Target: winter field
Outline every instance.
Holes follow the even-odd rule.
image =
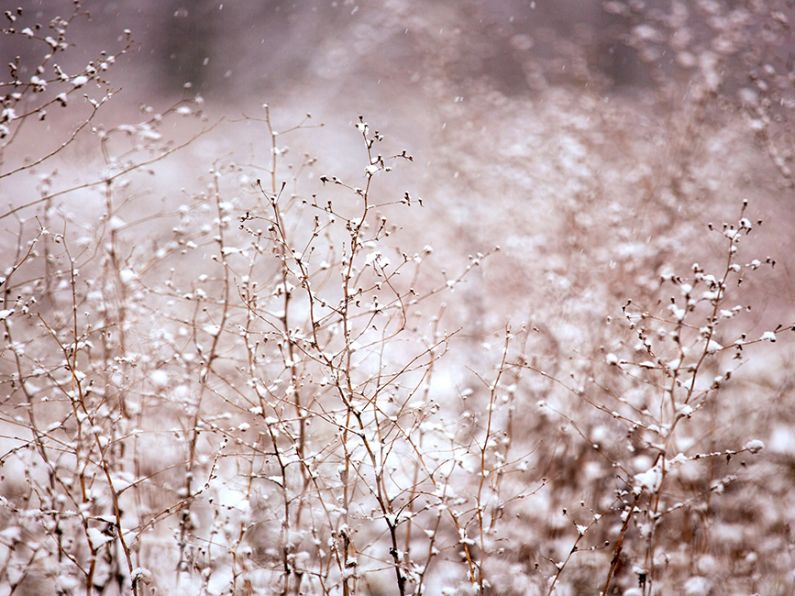
[[[793,3],[785,0],[535,0],[341,0],[129,3],[20,0],[2,8],[0,96],[0,595],[272,595],[790,595],[795,591],[795,55]]]

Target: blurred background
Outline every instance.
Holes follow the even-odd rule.
[[[125,71],[124,86],[131,99],[180,96],[185,82],[207,97],[244,107],[265,97],[274,102],[311,89],[310,103],[321,107],[332,101],[355,112],[364,108],[394,110],[396,101],[385,102],[386,97],[430,107],[425,99],[452,92],[449,102],[487,89],[510,96],[531,96],[558,81],[590,86],[598,80],[613,92],[649,82],[649,77],[631,49],[623,42],[631,28],[632,21],[604,11],[600,2],[499,0],[491,2],[387,0],[383,2],[357,2],[346,0],[223,2],[200,0],[189,2],[86,2],[83,6],[91,12],[91,22],[82,22],[73,40],[87,57],[98,49],[112,47],[123,29],[131,29],[137,42],[135,57]],[[71,2],[49,0],[22,4],[29,16],[45,17],[70,11]],[[540,59],[558,59],[558,72],[538,72]],[[566,57],[559,54],[567,47],[588,64],[566,64]],[[662,69],[675,58],[669,55],[657,65]],[[4,53],[16,49],[5,40]],[[644,5],[664,5],[658,0]]]
[[[244,115],[261,116],[262,103],[272,104],[278,127],[287,127],[309,112],[326,127],[289,141],[297,150],[313,152],[328,169],[355,167],[357,139],[347,130],[360,114],[416,157],[418,166],[406,174],[445,223],[445,232],[476,246],[501,236],[508,251],[548,250],[570,236],[567,225],[585,225],[594,206],[620,205],[638,223],[652,219],[658,230],[683,228],[695,212],[703,220],[725,217],[725,201],[733,205],[743,198],[754,199],[779,227],[774,234],[783,269],[790,266],[783,255],[793,254],[790,163],[792,159],[792,41],[788,21],[793,9],[787,2],[533,0],[399,0],[371,1],[335,0],[196,2],[85,2],[90,18],[74,20],[69,41],[77,46],[65,55],[67,69],[80,69],[100,51],[122,48],[122,30],[131,29],[134,45],[108,78],[117,93],[109,108],[117,119],[133,115],[144,102],[159,109],[173,100],[202,95],[206,113],[234,120]],[[23,3],[26,22],[70,12],[72,3],[49,0]],[[257,133],[230,134],[232,123],[214,141],[234,151],[244,147],[262,157]],[[6,58],[21,52],[22,36],[4,36],[0,50]],[[775,288],[793,299],[792,283]],[[541,229],[557,231],[551,237],[533,232]],[[648,230],[638,228],[638,238],[646,238]]]
[[[766,221],[749,244],[748,258],[775,258],[777,266],[760,269],[741,297],[754,305],[746,320],[750,337],[795,320],[795,125],[795,51],[790,24],[795,12],[787,0],[452,0],[138,1],[86,0],[82,8],[91,15],[69,25],[70,49],[59,62],[68,73],[78,73],[103,50],[113,53],[125,46],[124,29],[132,31],[132,45],[105,76],[115,95],[93,122],[99,128],[135,123],[173,103],[200,98],[201,119],[166,120],[161,131],[185,139],[203,125],[224,118],[218,127],[157,166],[155,182],[141,175],[127,221],[162,208],[165,221],[125,230],[133,243],[170,233],[169,218],[214,160],[233,159],[252,179],[271,159],[261,106],[270,105],[277,131],[291,128],[308,113],[324,127],[300,129],[279,140],[286,162],[296,163],[305,152],[317,158],[315,174],[361,175],[366,154],[354,127],[359,115],[387,136],[387,145],[415,156],[376,190],[383,201],[400,200],[406,190],[423,197],[423,207],[392,219],[401,229],[397,247],[410,253],[432,242],[436,270],[459,270],[468,255],[499,248],[446,305],[450,324],[463,323],[467,349],[450,355],[440,375],[454,413],[465,408],[455,400],[464,369],[481,367],[487,351],[479,348],[509,321],[532,329],[526,352],[559,378],[589,378],[610,349],[632,349],[603,324],[631,297],[653,310],[666,308],[658,292],[663,272],[688,272],[695,261],[712,271],[725,260],[721,234],[705,234],[706,224],[736,220],[742,200],[750,200],[749,217]],[[713,563],[680,562],[678,579],[693,572],[712,578],[717,593],[786,593],[791,586],[795,468],[791,339],[777,352],[761,347],[728,401],[709,413],[709,426],[692,428],[693,441],[707,450],[757,437],[768,441],[772,456],[709,516],[697,512],[681,526],[700,527],[690,538]],[[508,528],[506,535],[528,549],[519,559],[549,564],[534,545],[549,545],[549,558],[566,554],[565,522],[552,516],[586,496],[608,508],[615,481],[593,448],[559,418],[541,413],[528,419],[517,440],[527,451],[541,446],[531,468],[554,460],[547,490],[520,511],[531,523]],[[44,169],[58,170],[55,189],[90,179],[89,172],[104,160],[95,139],[79,140],[44,166],[4,184],[3,202],[17,207],[36,197]],[[528,412],[543,398],[582,424],[589,437],[604,436],[608,425],[589,408],[544,379],[523,386],[519,404]],[[4,154],[5,164],[23,163],[28,154],[43,154],[63,141],[75,119],[52,108],[48,119]],[[25,0],[17,29],[72,12],[71,2]],[[20,55],[22,73],[40,60],[22,34],[0,37],[0,55],[5,63]],[[765,585],[743,572],[735,583],[720,585],[745,559],[750,542],[758,548]],[[704,478],[686,478],[676,487],[683,495],[710,495],[709,483],[725,471],[717,465]],[[84,202],[62,200],[79,226],[88,210],[103,203],[97,192]],[[569,593],[583,593],[591,579],[586,560]],[[683,544],[675,529],[669,535],[672,553]],[[506,556],[505,581],[519,574]],[[762,506],[749,514],[747,494]],[[705,536],[714,530],[719,540],[709,544]]]

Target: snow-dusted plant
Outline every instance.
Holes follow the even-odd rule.
[[[771,470],[763,423],[745,419],[774,416],[770,397],[791,391],[790,373],[754,367],[787,346],[793,323],[761,326],[755,306],[765,298],[750,281],[786,278],[772,257],[745,257],[745,244],[769,228],[751,219],[745,201],[736,220],[702,230],[704,204],[718,212],[728,200],[718,196],[723,114],[734,108],[776,173],[769,187],[789,188],[792,156],[785,115],[792,104],[779,55],[764,61],[749,44],[760,26],[767,44],[782,46],[787,15],[755,1],[735,10],[719,2],[673,3],[657,11],[640,2],[606,2],[607,13],[632,23],[628,43],[644,62],[674,55],[671,77],[652,71],[651,105],[665,106],[676,126],[646,144],[624,142],[637,121],[592,96],[555,94],[542,119],[562,132],[554,151],[536,150],[506,125],[471,144],[463,126],[443,127],[450,141],[423,182],[422,163],[359,116],[340,145],[347,161],[322,148],[314,118],[279,116],[267,105],[241,120],[209,121],[202,97],[186,98],[162,110],[145,104],[136,118],[107,110],[119,96],[105,75],[131,46],[131,33],[120,31],[119,48],[66,73],[70,26],[86,14],[78,1],[69,16],[37,24],[26,11],[7,11],[5,34],[31,45],[30,53],[11,61],[2,92],[0,184],[11,204],[0,213],[0,590],[12,593],[339,594],[708,593],[729,568],[757,592],[763,571],[791,586],[790,562],[781,558],[787,513],[757,504],[792,486]],[[530,175],[506,178],[551,195],[549,214],[525,197],[505,213],[492,207],[508,164]],[[410,185],[444,185],[445,160],[476,198],[422,198]],[[778,534],[769,540],[730,521],[748,513]],[[517,102],[489,93],[492,119],[508,118]],[[723,78],[735,57],[752,69],[751,84]],[[579,77],[588,75],[587,58],[568,45],[561,50]],[[252,155],[219,149],[213,134],[252,144]],[[477,247],[471,230],[482,228],[507,249]],[[690,145],[698,135],[716,139],[705,158]],[[526,35],[511,37],[513,50],[527,53],[535,43]],[[527,223],[520,239],[508,233],[507,218]],[[691,13],[709,27],[681,33]],[[747,143],[738,152],[756,167],[761,161]],[[537,84],[544,74],[540,64],[524,73]],[[405,169],[422,181],[410,184],[398,176]],[[556,53],[546,73],[563,72]],[[416,40],[434,29],[420,21]]]

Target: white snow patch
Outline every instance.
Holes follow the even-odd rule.
[[[127,225],[125,221],[121,218],[115,215],[110,218],[109,223],[111,230],[115,231],[120,229]]]
[[[106,534],[102,532],[96,528],[88,528],[87,533],[88,537],[94,549],[98,549],[102,546],[114,540],[114,537]]]
[[[795,430],[789,426],[780,424],[775,426],[769,438],[769,447],[772,452],[783,455],[795,455]]]
[[[165,387],[168,383],[169,379],[168,375],[166,371],[161,369],[156,369],[150,373],[150,379],[155,386],[160,387]]]
[[[634,476],[635,482],[635,489],[637,493],[644,489],[644,488],[651,492],[655,492],[660,488],[663,479],[662,466],[662,461],[660,460],[650,468],[644,472],[639,473]]]
[[[131,268],[126,268],[121,270],[119,274],[122,284],[128,285],[136,279],[137,275]]]
[[[711,582],[702,576],[693,576],[686,581],[684,585],[684,592],[685,596],[702,596],[710,593],[712,586]]]

